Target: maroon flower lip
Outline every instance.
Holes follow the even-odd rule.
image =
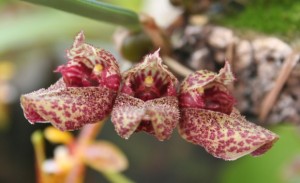
[[[143,62],[137,65],[123,74],[123,84],[121,88],[121,92],[117,97],[112,114],[112,122],[114,123],[116,130],[121,137],[128,138],[133,132],[144,131],[156,136],[160,140],[164,140],[170,137],[173,130],[176,126],[179,118],[178,101],[176,94],[176,87],[178,82],[175,76],[167,70],[166,66],[162,64],[158,51],[145,57]]]
[[[81,31],[76,37],[73,46],[67,53],[68,63],[65,65],[58,67],[57,72],[61,72],[63,79],[61,79],[47,89],[43,89],[27,94],[21,96],[21,105],[23,109],[25,117],[33,124],[36,123],[45,123],[50,122],[54,126],[62,130],[73,130],[81,128],[85,124],[93,123],[101,121],[109,115],[112,109],[115,98],[116,98],[121,79],[119,67],[114,57],[108,52],[102,49],[98,49],[88,44],[84,43],[84,35]]]
[[[224,113],[229,115],[231,112],[236,102],[236,101],[233,96],[231,96],[227,90],[222,84],[217,83],[213,83],[209,85],[211,86],[207,86],[204,88],[199,88],[193,92],[189,92],[180,94],[179,98],[180,102],[180,107],[192,107],[201,108],[205,109],[219,112]]]
[[[227,160],[234,160],[242,156],[249,154],[256,156],[263,154],[271,148],[273,144],[280,138],[275,134],[268,130],[249,122],[234,108],[235,100],[230,94],[226,86],[235,80],[235,79],[230,69],[230,65],[226,63],[223,69],[220,70],[219,74],[204,70],[198,71],[188,76],[183,82],[180,87],[179,102],[181,113],[181,120],[179,124],[179,132],[182,137],[189,142],[202,146],[213,156]]]

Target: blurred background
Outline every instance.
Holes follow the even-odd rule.
[[[107,49],[117,56],[123,70],[129,67],[130,63],[122,58],[116,48],[112,38],[117,26],[100,22],[49,8],[42,7],[19,1],[7,0],[0,0],[0,183],[35,182],[34,157],[33,147],[30,141],[31,133],[37,129],[43,129],[49,124],[42,124],[30,125],[24,117],[19,102],[20,95],[48,86],[56,81],[61,76],[53,71],[57,66],[66,62],[65,52],[72,44],[74,37],[80,30],[84,30],[88,43]],[[280,135],[280,139],[271,150],[261,157],[254,158],[247,156],[233,162],[228,162],[214,158],[202,148],[188,143],[181,139],[176,130],[171,139],[165,142],[159,142],[153,137],[143,133],[137,133],[128,140],[121,139],[116,133],[111,122],[107,121],[99,137],[115,143],[127,156],[129,160],[129,168],[123,173],[136,182],[148,183],[159,182],[180,182],[231,183],[238,182],[251,183],[255,182],[260,183],[266,182],[279,183],[295,183],[300,182],[300,131],[296,123],[277,123],[267,127]],[[256,0],[250,3],[246,0],[236,1],[217,1],[193,0],[194,5],[199,5],[199,9],[194,9],[180,1],[159,0],[112,0],[107,2],[124,7],[139,13],[144,11],[154,17],[160,27],[165,28],[180,15],[188,12],[202,14],[196,21],[204,24],[208,22],[215,25],[220,25],[231,28],[237,34],[246,37],[254,37],[258,35],[276,36],[285,41],[296,50],[299,44],[300,8],[300,2],[291,0],[280,1]],[[88,170],[85,182],[106,182],[102,175],[92,170]],[[47,144],[47,157],[52,157],[54,145]]]

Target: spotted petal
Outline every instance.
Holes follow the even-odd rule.
[[[177,98],[173,96],[164,97],[146,101],[136,98],[126,94],[119,94],[116,100],[112,113],[112,121],[118,134],[122,137],[127,139],[136,131],[145,131],[157,137],[157,139],[162,141],[167,139],[170,137],[173,130],[177,125],[179,117],[178,102]]]
[[[205,148],[207,152],[218,158],[221,158],[225,160],[234,160],[250,153],[253,156],[258,156],[263,154],[271,148],[273,144],[280,138],[277,135],[270,131],[247,121],[244,117],[240,115],[238,111],[235,108],[230,115],[218,112],[201,109],[191,108],[186,108],[181,110],[182,118],[179,128],[179,132],[183,138],[189,142],[199,145]]]
[[[98,122],[104,119],[110,112],[112,108],[114,100],[116,96],[116,92],[106,88],[94,87],[66,87],[63,81],[59,80],[58,82],[47,89],[43,89],[27,94],[21,96],[21,105],[23,109],[25,117],[33,124],[37,122],[51,122],[52,125],[63,131],[68,130],[73,130],[81,128],[82,126],[86,124]]]
[[[200,70],[193,73],[186,77],[182,83],[180,89],[180,93],[193,92],[200,88],[204,88],[210,84],[216,82],[220,83],[224,85],[227,85],[231,83],[235,80],[235,78],[231,70],[231,68],[228,62],[226,62],[224,67],[220,70],[218,74],[215,73],[211,71],[205,70]]]

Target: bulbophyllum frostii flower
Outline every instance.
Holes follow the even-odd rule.
[[[226,86],[234,81],[235,79],[231,71],[229,63],[227,61],[225,65],[218,74],[205,70],[198,71],[188,76],[183,82],[180,87],[179,102],[181,113],[181,120],[179,124],[179,132],[182,137],[189,142],[200,145],[205,148],[207,152],[218,158],[221,158],[227,160],[234,160],[245,155],[250,154],[253,156],[258,156],[265,153],[267,151],[272,147],[273,143],[277,141],[279,137],[275,134],[268,130],[249,122],[234,108],[235,100],[230,94]]]
[[[162,60],[159,55],[159,50],[154,53],[145,56],[144,60],[123,74],[123,83],[119,94],[117,97],[112,113],[112,121],[118,134],[122,137],[127,139],[135,132],[144,131],[153,135],[159,140],[162,141],[169,138],[173,130],[177,126],[179,119],[178,101],[176,92],[176,88],[178,81],[174,75],[169,71],[166,66],[162,64]]]
[[[153,135],[160,141],[168,139],[177,125],[180,117],[179,130],[180,135],[188,141],[202,146],[210,153],[216,157],[228,160],[234,160],[247,154],[258,156],[269,150],[279,137],[270,131],[247,121],[234,107],[236,101],[230,94],[226,86],[234,81],[234,77],[227,62],[218,74],[204,70],[193,73],[186,78],[181,85],[179,97],[177,95],[176,88],[178,81],[174,75],[162,64],[162,60],[159,56],[159,51],[145,56],[144,60],[126,72],[121,76],[118,65],[114,57],[108,52],[102,49],[98,49],[85,43],[82,31],[76,37],[72,48],[67,51],[68,64],[58,67],[56,71],[62,73],[62,78],[47,89],[43,89],[21,96],[21,103],[25,116],[31,123],[44,122],[50,122],[57,128],[61,130],[75,130],[86,124],[97,122],[102,120],[112,112],[112,121],[118,134],[122,137],[127,139],[135,132],[144,131]],[[93,159],[86,159],[87,164],[94,164]],[[96,150],[89,150],[91,158]],[[95,143],[90,149],[99,149]],[[67,151],[58,151],[65,153]]]
[[[61,79],[47,89],[43,89],[21,96],[21,105],[24,111],[25,117],[33,124],[39,122],[51,122],[53,126],[57,127],[61,130],[73,130],[81,128],[83,125],[100,121],[107,117],[111,111],[114,103],[121,80],[121,76],[118,65],[113,55],[103,49],[96,48],[88,44],[84,43],[85,39],[83,32],[80,32],[76,37],[71,49],[67,51],[67,57],[68,61],[66,65],[59,66],[56,71],[62,73],[62,79]]]

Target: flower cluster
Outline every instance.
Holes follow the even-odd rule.
[[[75,39],[73,46],[67,53],[68,63],[59,67],[56,71],[62,73],[62,79],[47,89],[43,89],[21,96],[21,103],[25,116],[31,123],[42,122],[49,122],[61,130],[73,130],[78,129],[87,124],[101,121],[111,113],[111,118],[117,132],[122,137],[127,139],[135,132],[144,131],[155,136],[158,140],[162,141],[170,138],[173,130],[178,126],[180,135],[189,142],[202,146],[213,156],[227,160],[233,160],[248,154],[255,156],[261,155],[271,148],[273,144],[279,137],[270,131],[247,121],[234,107],[236,102],[227,88],[235,79],[227,62],[218,74],[205,70],[198,71],[186,77],[179,87],[179,92],[177,92],[178,80],[163,64],[158,51],[145,57],[143,61],[121,75],[118,64],[113,56],[108,52],[102,49],[98,49],[85,43],[83,32],[80,32]]]

